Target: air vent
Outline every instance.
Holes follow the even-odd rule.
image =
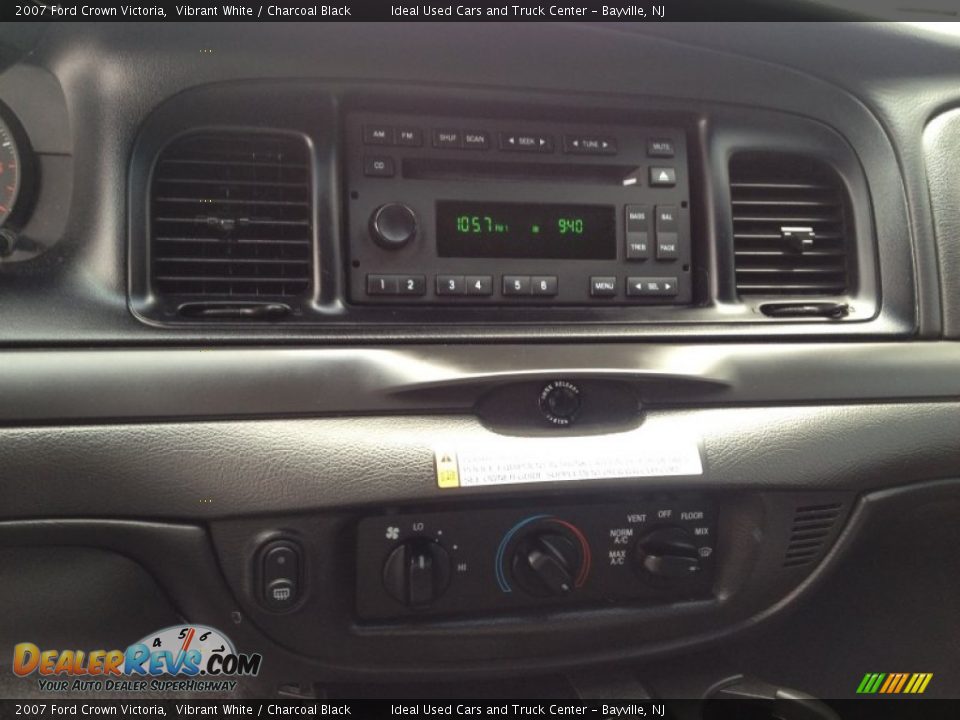
[[[846,294],[851,284],[852,231],[849,226],[846,193],[839,177],[830,167],[805,157],[776,154],[738,154],[730,162],[730,171],[736,286],[739,295],[793,296],[837,296]]]
[[[818,559],[825,548],[826,541],[840,515],[841,504],[828,504],[824,505],[799,507],[795,512],[790,538],[784,558],[784,567],[794,567],[806,565]]]
[[[226,131],[194,133],[175,141],[161,153],[154,172],[151,194],[151,274],[154,291],[169,301],[274,301],[305,297],[312,287],[313,230],[309,157],[305,140],[293,135]]]

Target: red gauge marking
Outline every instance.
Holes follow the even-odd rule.
[[[186,652],[195,634],[195,628],[190,628],[188,633],[182,645],[181,652]]]

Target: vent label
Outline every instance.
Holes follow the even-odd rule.
[[[611,436],[570,438],[504,438],[483,443],[443,446],[435,449],[436,477],[439,488],[474,487],[513,484],[599,480],[624,480],[651,477],[696,476],[704,474],[699,443],[692,438],[631,433]]]

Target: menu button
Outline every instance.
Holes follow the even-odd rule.
[[[614,276],[592,276],[590,279],[590,295],[593,297],[612,297],[616,295],[617,291],[617,278]]]

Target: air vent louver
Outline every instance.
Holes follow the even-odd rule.
[[[851,230],[847,219],[846,194],[840,179],[831,168],[808,158],[783,154],[737,154],[730,163],[730,175],[736,277],[738,295],[805,296],[815,295],[836,296],[845,294],[851,286]]]
[[[273,300],[306,296],[312,285],[313,231],[309,155],[305,140],[294,135],[226,131],[189,134],[167,146],[156,163],[151,192],[151,274],[154,291],[168,299]]]
[[[784,559],[784,567],[794,567],[806,565],[819,558],[825,548],[825,543],[840,515],[841,504],[824,505],[800,507],[796,509],[789,541]]]

